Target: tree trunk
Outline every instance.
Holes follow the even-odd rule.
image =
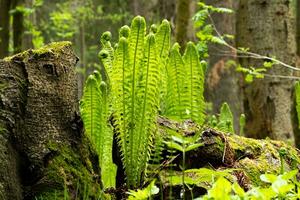
[[[11,4],[11,1],[9,0],[0,0],[0,58],[2,58],[8,56],[9,50],[9,22],[10,17],[9,12]]]
[[[290,1],[282,0],[241,0],[240,3],[237,18],[237,46],[248,48],[253,52],[270,57],[274,56],[278,59],[290,65],[295,65],[295,59],[296,49],[294,15],[293,9]],[[294,141],[293,128],[291,116],[292,104],[292,91],[293,83],[290,79],[270,78],[266,77],[263,79],[255,79],[252,84],[244,84],[244,105],[246,120],[245,133],[249,136],[257,138],[262,138],[269,137],[274,139],[289,140],[293,145]],[[239,60],[243,67],[261,67],[266,60],[260,60],[247,58]],[[282,66],[274,65],[268,74],[275,75],[283,75],[287,76],[292,75],[292,71]]]
[[[0,81],[1,85],[0,100],[0,198],[8,200],[28,200],[42,198],[51,200],[56,195],[58,199],[63,199],[66,188],[72,200],[76,196],[81,200],[85,186],[91,189],[89,199],[97,199],[100,188],[98,157],[90,147],[89,143],[82,130],[82,124],[78,116],[77,77],[75,70],[75,65],[78,60],[71,49],[70,43],[53,43],[38,50],[30,50],[9,58],[0,61]]]
[[[188,28],[190,17],[190,0],[177,0],[176,11],[176,17],[175,32],[175,36],[176,40],[180,45],[182,47],[181,50],[183,50],[187,41],[188,32]]]
[[[24,29],[24,13],[20,10],[17,9],[17,7],[21,6],[25,6],[24,4],[24,0],[13,0],[12,7],[14,9],[13,18],[13,26],[12,24],[13,32],[13,46],[14,52],[15,54],[21,52],[22,50],[23,39]]]
[[[239,74],[235,71],[235,67],[231,66],[227,63],[230,61],[237,62],[236,57],[236,52],[234,52],[226,46],[217,44],[209,44],[209,65],[207,70],[206,87],[205,92],[207,101],[212,102],[213,106],[212,111],[213,115],[219,113],[221,107],[224,102],[228,103],[233,113],[234,119],[234,126],[236,133],[239,133],[239,118],[242,112],[242,96],[240,92]],[[228,34],[235,35],[235,14],[228,14],[216,13],[211,16],[213,20],[218,32],[223,35],[224,34]],[[235,11],[236,9],[235,5],[237,0],[220,0],[216,1],[211,0],[207,0],[206,3],[213,6],[218,7],[223,7],[231,9]],[[233,46],[235,46],[235,42],[231,40],[226,41]]]
[[[296,0],[296,15],[297,15],[296,19],[297,35],[297,53],[299,57],[300,55],[300,1],[298,0]]]

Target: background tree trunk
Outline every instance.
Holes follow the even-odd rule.
[[[294,16],[293,7],[289,1],[283,0],[241,0],[240,3],[237,18],[237,46],[248,48],[253,52],[270,57],[274,56],[278,59],[290,65],[295,65],[295,61],[296,49]],[[293,126],[291,118],[292,102],[292,92],[293,82],[287,79],[271,78],[265,77],[263,80],[255,79],[252,84],[244,84],[244,105],[246,120],[245,133],[249,136],[257,138],[261,138],[270,137],[274,139],[287,140],[294,144]],[[272,75],[283,75],[287,76],[292,75],[292,71],[282,66],[276,65],[267,72]],[[261,67],[263,64],[263,60],[247,58],[240,60],[243,67]]]
[[[2,58],[6,56],[8,56],[9,42],[9,22],[10,17],[9,12],[11,4],[11,0],[0,0],[0,39],[0,58]]]
[[[12,5],[12,9],[14,9],[13,15],[13,26],[12,24],[13,30],[13,46],[14,52],[15,54],[21,52],[22,50],[23,39],[24,29],[24,13],[20,10],[17,9],[18,7],[25,6],[24,1],[25,0],[11,0],[13,1]]]
[[[97,199],[101,188],[100,183],[98,157],[91,148],[89,143],[82,130],[82,123],[78,117],[77,76],[75,70],[75,65],[78,60],[71,49],[70,43],[54,43],[37,50],[31,50],[0,61],[0,80],[1,86],[0,101],[0,198],[8,200],[29,200],[42,197],[46,199],[54,199],[55,192],[58,199],[63,199],[65,188],[73,200],[76,194],[81,200],[83,188],[87,185],[91,190],[89,199]],[[79,193],[75,191],[79,186]]]
[[[209,44],[209,65],[207,71],[205,94],[207,101],[212,102],[213,106],[212,111],[213,115],[219,113],[221,107],[224,102],[227,102],[229,105],[234,117],[234,126],[236,133],[239,133],[239,118],[242,112],[242,95],[240,89],[239,74],[235,71],[235,67],[227,63],[229,61],[238,62],[235,58],[237,52],[234,52],[226,46],[217,44]],[[235,24],[236,20],[235,18],[235,14],[228,14],[216,13],[211,16],[213,20],[218,32],[223,35],[224,34],[228,34],[235,35]],[[231,9],[236,11],[237,7],[236,2],[238,0],[206,0],[206,4],[218,7],[223,7]],[[234,40],[226,41],[233,46],[235,46]]]
[[[176,15],[175,34],[175,38],[182,48],[181,49],[183,52],[186,43],[187,41],[188,31],[188,27],[190,19],[190,0],[177,0],[176,9]]]

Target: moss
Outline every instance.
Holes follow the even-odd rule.
[[[41,196],[45,199],[53,199],[54,195],[63,193],[66,186],[69,194],[74,194],[78,192],[78,196],[81,197],[85,194],[84,188],[88,185],[89,194],[92,199],[95,197],[99,196],[101,190],[101,186],[99,178],[97,178],[97,174],[94,173],[90,163],[90,161],[86,162],[89,158],[83,158],[79,155],[75,153],[73,149],[69,146],[59,146],[51,144],[49,146],[52,152],[56,152],[52,159],[49,159],[44,175],[43,181],[39,187],[37,197]],[[42,185],[49,186],[49,182],[53,186],[52,188],[44,187]]]
[[[45,54],[50,53],[56,56],[58,56],[61,51],[67,46],[71,46],[72,44],[71,42],[67,41],[63,41],[61,42],[54,42],[46,45],[38,49],[30,49],[26,51],[20,53],[13,56],[4,58],[5,61],[10,61],[14,59],[20,60],[24,60],[24,61],[28,60],[29,56],[36,56],[38,57]]]

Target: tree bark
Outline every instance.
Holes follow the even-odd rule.
[[[188,32],[188,28],[190,17],[190,0],[177,0],[176,9],[176,17],[175,32],[175,36],[176,40],[180,45],[182,47],[181,50],[183,50],[187,41]]]
[[[19,6],[25,6],[24,4],[24,0],[13,0],[12,7],[15,10],[13,14],[13,26],[12,24],[13,30],[13,44],[14,54],[18,53],[22,51],[22,47],[24,30],[24,13],[16,8]]]
[[[300,55],[300,1],[298,0],[296,2],[296,15],[297,15],[296,20],[297,38],[297,53],[299,57]]]
[[[236,52],[223,45],[215,44],[209,44],[209,65],[207,71],[206,85],[205,92],[206,100],[213,103],[212,113],[215,114],[219,113],[221,107],[224,102],[227,102],[229,105],[234,117],[234,128],[236,133],[239,133],[239,118],[242,112],[242,98],[239,79],[239,74],[235,71],[235,67],[228,64],[228,60],[229,61],[237,62],[236,57]],[[235,14],[228,14],[216,13],[212,15],[212,17],[215,26],[220,34],[228,34],[235,35]],[[236,0],[221,0],[215,1],[211,0],[207,0],[206,3],[213,6],[218,7],[223,7],[231,9],[236,11]],[[233,46],[235,46],[235,42],[232,40],[226,41]]]
[[[9,12],[11,4],[11,1],[9,0],[0,0],[0,39],[0,58],[2,58],[8,56],[9,50],[9,22],[10,17]]]
[[[248,48],[253,52],[270,57],[274,56],[278,59],[286,63],[295,66],[295,61],[296,49],[294,15],[293,9],[290,1],[280,0],[241,0],[240,3],[237,18],[237,46]],[[293,145],[294,141],[293,128],[291,116],[292,104],[292,93],[293,81],[288,79],[272,78],[265,77],[264,79],[255,79],[252,84],[244,84],[244,105],[246,120],[245,133],[249,136],[257,138],[262,138],[269,137],[274,139],[289,140]],[[273,75],[283,75],[287,76],[292,75],[293,71],[282,66],[276,65],[267,73]],[[247,58],[239,60],[243,67],[261,67],[263,64],[263,60]]]
[[[54,43],[37,50],[30,50],[9,58],[0,61],[0,128],[0,197],[7,200],[29,200],[37,198],[54,199],[55,194],[59,200],[64,197],[64,190],[67,189],[72,200],[76,195],[80,198],[83,194],[83,187],[88,186],[91,190],[89,199],[96,199],[101,187],[99,176],[100,172],[97,156],[91,148],[88,139],[83,135],[82,124],[78,116],[77,77],[75,70],[75,65],[78,59],[71,49],[70,42]],[[75,191],[79,187],[79,193]]]

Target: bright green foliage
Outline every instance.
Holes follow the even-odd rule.
[[[188,42],[186,50],[183,57],[179,54],[179,45],[176,43],[171,49],[169,61],[167,67],[167,87],[166,104],[166,108],[164,112],[165,115],[170,117],[182,120],[187,119],[191,119],[199,124],[203,124],[205,118],[204,111],[205,104],[203,95],[204,89],[204,76],[202,63],[200,63],[198,54],[195,46],[192,42]]]
[[[203,97],[204,87],[204,76],[202,64],[200,63],[198,54],[197,50],[195,46],[192,42],[189,42],[183,57],[185,68],[184,70],[186,78],[185,78],[183,83],[185,87],[182,94],[182,105],[184,106],[185,110],[183,117],[185,119],[191,119],[196,122],[200,125],[202,125],[205,119],[204,108],[205,110],[204,95]]]
[[[298,125],[300,128],[300,121],[299,123],[300,119],[300,82],[297,82],[295,86],[296,102],[297,117],[298,119]]]
[[[167,20],[163,20],[161,24],[158,29],[156,25],[152,25],[151,28],[155,33],[155,37],[157,49],[157,53],[160,67],[162,70],[161,69],[160,80],[160,106],[163,111],[165,106],[165,102],[164,100],[166,97],[167,87],[166,83],[167,79],[166,64],[168,58],[170,47],[170,42],[171,30],[169,22]]]
[[[159,84],[161,68],[158,62],[157,47],[155,37],[151,32],[146,38],[146,24],[144,18],[138,16],[133,19],[130,30],[126,27],[121,28],[120,32],[125,37],[129,32],[128,39],[121,36],[114,55],[115,55],[111,77],[113,100],[113,106],[116,128],[119,133],[119,143],[121,147],[121,151],[128,185],[132,187],[138,186],[142,180],[142,174],[145,168],[150,155],[150,150],[156,128],[156,120],[159,104]]]
[[[166,107],[164,112],[163,114],[169,117],[181,119],[183,119],[184,111],[185,113],[184,107],[182,103],[184,87],[184,81],[185,77],[184,68],[184,63],[181,55],[179,51],[180,47],[178,43],[175,43],[171,49],[168,63],[166,68],[167,70],[167,94],[165,100]]]
[[[240,135],[239,133],[240,136],[244,136],[244,128],[246,123],[246,119],[245,114],[241,114],[239,119],[240,131]]]
[[[217,129],[222,131],[225,132],[230,133],[234,133],[233,120],[233,116],[229,106],[226,102],[222,104],[220,111],[219,122],[217,126]]]
[[[150,198],[154,195],[159,193],[159,189],[155,184],[155,180],[153,180],[146,188],[135,191],[131,190],[128,192],[129,194],[128,200],[146,200]]]
[[[101,169],[102,180],[104,184],[104,187],[113,187],[115,184],[115,176],[116,168],[112,161],[112,142],[113,136],[111,127],[107,123],[108,118],[109,114],[108,107],[108,91],[106,83],[102,81],[99,72],[95,72],[94,74],[89,76],[86,83],[84,90],[82,99],[80,103],[80,110],[82,118],[85,128],[85,132],[88,136],[92,142],[99,156],[99,161]]]
[[[200,199],[207,200],[207,199],[214,200],[226,200],[235,199],[239,200],[248,199],[262,200],[277,199],[299,199],[300,193],[298,189],[299,183],[296,178],[298,170],[292,170],[292,171],[285,173],[281,175],[267,174],[262,174],[260,177],[261,180],[266,183],[267,186],[263,187],[255,187],[248,191],[247,192],[242,188],[235,182],[233,184],[223,177],[219,178],[214,184],[211,189],[208,190],[208,194],[202,197],[195,199],[196,200],[202,200]]]
[[[114,49],[112,48],[110,40],[111,40],[111,33],[107,31],[108,32],[104,32],[101,37],[100,42],[102,46],[102,50],[99,53],[99,57],[101,60],[105,68],[108,72],[111,72],[112,68],[114,52]]]
[[[210,189],[210,186],[214,183],[214,179],[215,181],[221,177],[228,177],[232,178],[232,174],[229,174],[233,171],[229,169],[225,170],[214,170],[206,168],[201,168],[197,169],[189,169],[185,170],[185,175],[186,175],[184,184],[189,185],[189,186],[196,185],[199,187],[205,188],[206,189]],[[183,185],[182,180],[182,175],[177,172],[173,172],[172,175],[169,171],[169,173],[163,174],[161,176],[163,182],[168,183],[174,186],[179,185]]]

